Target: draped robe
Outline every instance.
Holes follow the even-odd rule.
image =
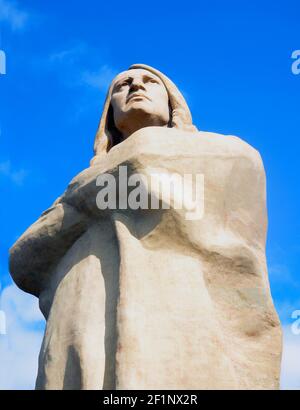
[[[203,132],[186,132],[170,128],[148,127],[138,131],[129,138],[111,149],[102,162],[86,170],[72,181],[67,191],[72,194],[62,196],[19,240],[11,250],[11,273],[20,287],[38,296],[41,309],[47,319],[47,325],[39,359],[39,368],[36,387],[42,389],[231,389],[278,388],[281,351],[281,331],[270,293],[265,254],[265,245],[267,224],[265,175],[261,158],[257,151],[239,138]],[[159,168],[170,174],[202,174],[204,178],[204,214],[200,220],[186,220],[184,209],[175,209],[170,201],[170,209],[124,209],[84,212],[78,205],[82,187],[95,186],[95,173],[114,173],[119,165],[125,165],[132,171],[147,175],[150,169]],[[27,258],[34,246],[36,258]],[[77,197],[76,209],[72,204],[72,195]]]

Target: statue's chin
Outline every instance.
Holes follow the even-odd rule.
[[[122,116],[122,120],[116,123],[117,127],[123,135],[131,135],[140,129],[148,127],[164,127],[168,124],[168,119],[165,120],[163,117],[154,112],[151,106],[151,102],[139,101],[132,101],[132,103],[126,112],[124,112]]]
[[[130,113],[132,112],[140,115],[143,114],[150,114],[152,111],[151,102],[142,97],[133,97],[127,104],[127,112]]]

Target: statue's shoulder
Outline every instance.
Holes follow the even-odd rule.
[[[126,140],[112,149],[107,157],[109,164],[118,163],[122,159],[127,159],[133,157],[140,157],[149,155],[173,157],[196,156],[200,157],[208,155],[212,158],[224,156],[224,158],[230,157],[242,160],[250,160],[254,167],[263,168],[261,157],[258,151],[248,143],[237,136],[220,134],[211,132],[197,131],[188,131],[176,128],[154,127],[147,127],[137,131]]]
[[[217,154],[243,158],[251,161],[255,165],[260,168],[263,168],[263,164],[261,156],[258,150],[256,149],[240,137],[232,135],[227,135],[211,132],[198,131],[197,133],[199,138],[204,145],[210,150],[210,149]]]

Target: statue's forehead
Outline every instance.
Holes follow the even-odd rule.
[[[161,83],[163,83],[161,79],[158,76],[151,72],[145,69],[129,69],[131,70],[127,70],[120,73],[114,78],[113,83],[114,84],[118,81],[131,77],[141,76],[146,75],[150,77],[152,77],[156,79]]]

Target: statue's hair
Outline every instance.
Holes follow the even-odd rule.
[[[190,111],[184,98],[174,83],[167,77],[159,71],[147,65],[141,64],[135,64],[130,66],[128,70],[137,69],[144,69],[156,75],[163,83],[168,93],[170,110],[170,122],[168,126],[187,131],[197,131],[196,127],[192,123],[192,119]],[[109,88],[104,105],[102,114],[96,135],[94,145],[94,157],[90,164],[95,163],[115,145],[122,141],[122,135],[115,125],[113,115],[113,109],[111,103],[111,97],[114,84],[114,79]]]

